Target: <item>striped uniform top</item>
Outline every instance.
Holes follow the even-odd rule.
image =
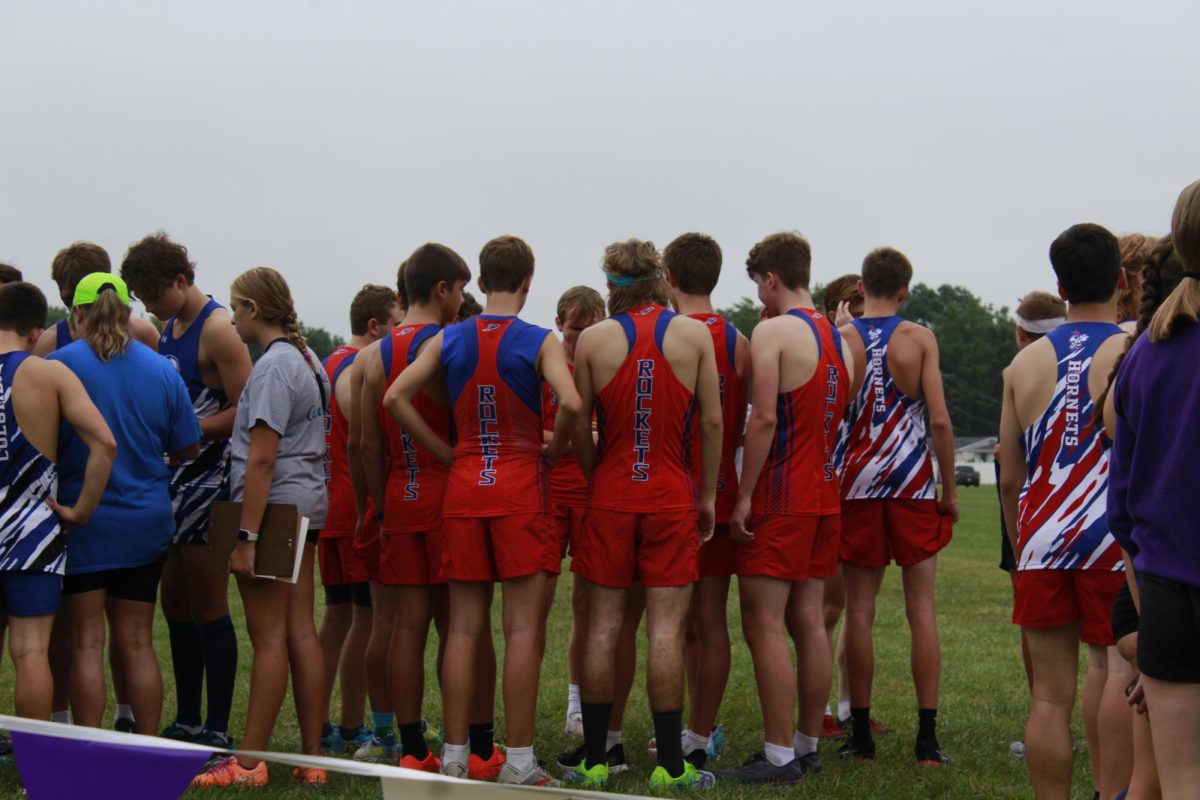
[[[842,496],[844,500],[897,498],[914,499],[936,499],[931,455],[928,448],[924,400],[907,396],[896,384],[888,366],[888,344],[896,329],[903,320],[898,316],[854,319],[852,323],[860,335],[865,347],[866,365],[861,387],[850,403],[839,444],[838,461],[841,465]]]
[[[9,572],[21,571],[63,574],[65,567],[65,537],[60,535],[61,531],[58,518],[44,501],[57,495],[57,473],[54,465],[27,440],[17,423],[12,396],[13,379],[20,365],[29,355],[24,352],[15,351],[0,355],[0,571]]]
[[[1045,411],[1025,431],[1022,439],[1028,466],[1028,477],[1020,495],[1018,519],[1018,570],[1069,569],[1120,571],[1123,567],[1119,546],[1107,526],[1106,508],[1110,443],[1100,426],[1093,423],[1095,405],[1087,384],[1092,360],[1099,346],[1110,337],[1122,333],[1118,325],[1095,322],[1065,323],[1045,336],[1054,345],[1057,361],[1057,377],[1053,398]]]

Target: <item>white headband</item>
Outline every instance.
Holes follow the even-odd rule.
[[[1036,334],[1046,334],[1063,324],[1067,321],[1066,317],[1057,317],[1041,320],[1028,320],[1024,318],[1019,314],[1016,314],[1016,324],[1023,330],[1029,333]]]

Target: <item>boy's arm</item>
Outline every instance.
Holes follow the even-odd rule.
[[[594,402],[594,388],[590,365],[591,340],[588,335],[588,331],[584,331],[577,341],[575,356],[574,385],[580,402],[579,409],[579,418],[582,422],[576,425],[573,442],[575,454],[584,476],[590,479],[595,464],[595,442],[591,430]]]
[[[64,420],[71,425],[88,449],[82,487],[74,507],[63,506],[48,498],[46,502],[59,517],[64,529],[84,524],[90,519],[100,501],[107,484],[115,457],[117,445],[109,427],[77,376],[66,366],[53,362],[38,364],[50,379]]]
[[[384,451],[384,433],[375,414],[385,390],[382,358],[379,348],[372,348],[365,359],[357,359],[351,368],[352,372],[361,366],[360,375],[356,381],[359,398],[353,405],[355,410],[350,422],[352,453],[357,450],[362,486],[355,485],[356,501],[360,503],[360,515],[365,512],[366,498],[370,497],[374,505],[377,518],[384,513],[386,493],[387,472]],[[356,426],[358,431],[356,447],[354,434]]]
[[[453,448],[432,430],[417,410],[413,402],[416,395],[442,374],[441,356],[443,333],[439,332],[433,337],[416,358],[384,393],[383,402],[385,408],[405,431],[434,454],[440,462],[448,466],[453,463]]]
[[[945,400],[936,339],[931,331],[922,328],[923,348],[921,383],[921,393],[927,405],[931,435],[941,477],[942,489],[938,505],[939,513],[949,516],[957,523],[959,516],[955,475],[955,453],[952,425]]]
[[[157,351],[160,334],[159,330],[152,323],[147,320],[136,317],[131,317],[129,325],[130,333],[134,339]]]
[[[211,357],[218,374],[222,389],[228,398],[231,405],[227,410],[198,421],[205,440],[227,439],[231,436],[235,421],[238,402],[252,369],[252,365],[247,347],[241,340],[232,324],[222,317],[207,319],[201,333],[205,350]]]
[[[750,341],[739,332],[735,349],[735,370],[739,377],[739,394],[737,400],[737,413],[735,419],[736,429],[735,448],[743,445],[743,436],[746,426],[746,418],[748,405],[752,390],[753,376],[753,371]]]
[[[570,443],[579,425],[581,402],[561,344],[553,335],[547,334],[539,351],[538,360],[538,369],[558,398],[558,404],[553,437],[543,453],[549,466],[554,466]]]
[[[774,324],[763,322],[754,329],[750,344],[751,360],[754,377],[752,408],[744,439],[743,466],[737,499],[730,521],[731,534],[738,542],[747,543],[753,539],[753,535],[746,527],[754,490],[768,455],[775,433],[777,422],[776,411],[778,395],[780,350]]]
[[[695,396],[699,403],[702,457],[702,471],[697,500],[701,541],[706,542],[712,537],[715,527],[715,504],[716,486],[722,447],[723,414],[720,399],[719,379],[712,338],[704,328],[698,324],[690,327],[692,339],[699,349],[699,363]]]
[[[1022,433],[1015,407],[1015,395],[1012,383],[1015,368],[1011,366],[1004,371],[1004,387],[998,444],[999,476],[1002,518],[1014,553],[1020,559],[1018,521],[1019,514],[1018,507],[1020,494],[1027,479],[1028,469],[1021,442]]]

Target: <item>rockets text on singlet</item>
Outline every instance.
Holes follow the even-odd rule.
[[[722,445],[718,468],[715,505],[717,523],[728,523],[738,493],[738,477],[735,458],[741,431],[739,427],[742,396],[740,380],[736,370],[737,329],[719,314],[706,312],[688,315],[692,318],[704,323],[713,340],[722,415]],[[702,468],[702,455],[700,451],[700,435],[697,429],[693,434],[694,448],[692,459],[694,477],[698,482]]]
[[[1045,411],[1024,432],[1022,441],[1028,466],[1026,483],[1021,492],[1018,507],[1018,570],[1065,569],[1116,571],[1123,569],[1119,546],[1109,531],[1106,516],[1109,442],[1101,427],[1093,422],[1095,404],[1088,386],[1090,369],[1097,349],[1110,337],[1123,332],[1114,324],[1095,322],[1067,322],[1045,336],[1055,349],[1057,368],[1054,396]]]

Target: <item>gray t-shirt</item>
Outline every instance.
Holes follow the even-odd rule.
[[[276,340],[256,363],[240,397],[231,440],[231,496],[236,502],[243,499],[245,472],[249,449],[251,427],[261,422],[280,435],[273,478],[268,502],[296,505],[300,513],[310,519],[309,531],[319,530],[324,524],[327,510],[325,470],[326,452],[326,419],[330,391],[327,378],[314,353],[308,351],[317,369],[315,373],[296,348],[285,340]],[[324,391],[325,404],[318,386],[318,378]]]

